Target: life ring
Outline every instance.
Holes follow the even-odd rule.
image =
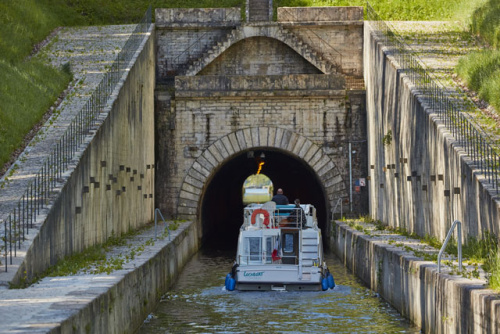
[[[256,217],[258,214],[262,214],[264,215],[264,219],[263,223],[268,229],[269,227],[269,212],[263,209],[255,209],[252,214],[251,219],[252,226],[253,225],[255,225],[256,221]]]

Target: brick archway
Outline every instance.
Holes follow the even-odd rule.
[[[332,202],[336,193],[345,192],[345,184],[336,164],[319,146],[304,136],[285,129],[274,127],[254,127],[238,130],[218,139],[202,152],[200,156],[194,161],[183,180],[180,190],[176,211],[178,217],[196,221],[200,212],[200,204],[205,188],[211,179],[226,162],[239,153],[254,149],[267,148],[280,150],[299,160],[311,168],[324,188],[327,204]]]

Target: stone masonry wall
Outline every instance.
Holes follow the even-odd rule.
[[[25,259],[12,282],[17,282],[26,276],[30,279],[36,274],[42,272],[58,260],[75,252],[80,252],[90,246],[105,242],[109,237],[119,235],[138,228],[152,220],[154,208],[154,84],[154,32],[145,43],[129,73],[121,84],[121,88],[101,114],[102,125],[88,141],[87,145],[64,187],[61,194],[50,210],[44,223],[28,250]]]
[[[277,9],[278,22],[312,22],[319,23],[324,22],[347,21],[363,21],[363,7],[333,7],[281,7]]]
[[[407,78],[384,52],[384,47],[372,34],[368,25],[365,34],[365,66],[366,72],[368,127],[370,178],[369,186],[370,194],[370,211],[373,217],[382,221],[393,227],[400,227],[423,236],[428,234],[444,241],[447,232],[454,220],[461,220],[464,238],[480,236],[487,230],[499,236],[500,230],[500,203],[498,195],[488,188],[483,176],[479,175],[470,166],[464,152],[446,129],[436,113],[424,103]],[[384,142],[384,138],[389,138],[389,134],[392,139]]]
[[[157,30],[157,52],[156,57],[158,82],[164,81],[168,75],[176,74],[182,66],[187,64],[190,61],[201,57],[208,49],[226,36],[230,30],[241,23],[240,8],[193,9],[163,9],[157,8],[155,11],[155,23]]]
[[[263,37],[254,37],[240,41],[232,46],[201,71],[198,75],[267,75],[294,74],[317,74],[321,73],[318,69],[308,62],[288,46],[274,39]]]
[[[311,46],[313,49],[322,54],[332,62],[340,66],[340,72],[351,75],[358,76],[362,76],[363,72],[363,7],[358,7],[283,7],[278,9],[278,22],[289,30],[300,39]]]
[[[174,142],[169,144],[173,147],[175,164],[168,169],[166,198],[177,198],[183,181],[196,159],[206,150],[209,145],[221,138],[239,130],[259,126],[287,130],[305,137],[322,148],[322,153],[334,160],[341,171],[341,178],[345,180],[348,174],[347,166],[346,141],[364,139],[365,129],[364,92],[347,91],[343,88],[343,77],[334,75],[291,75],[289,76],[241,76],[224,78],[216,76],[180,77],[176,78],[175,107],[172,111],[175,122]],[[359,177],[365,173],[363,161],[357,161],[354,173]],[[344,191],[335,195],[346,196],[347,183],[341,187]],[[170,202],[162,205],[174,205],[165,209],[170,212],[177,204]],[[359,144],[359,157],[363,156],[363,145]],[[192,218],[196,211],[189,211],[189,216],[183,217]],[[333,197],[333,191],[326,191]]]
[[[336,7],[326,13],[312,8],[300,10],[307,21],[293,22],[278,13],[278,22],[261,22],[242,24],[237,20],[225,20],[210,10],[198,12],[181,9],[156,12],[157,36],[157,80],[155,118],[157,170],[157,205],[167,212],[177,208],[182,193],[190,198],[199,197],[199,190],[181,191],[182,183],[192,165],[210,146],[233,137],[253,127],[265,124],[266,128],[260,127],[258,131],[267,131],[288,137],[299,138],[300,142],[321,147],[320,161],[326,165],[318,164],[319,169],[334,164],[341,167],[341,188],[337,177],[324,179],[329,192],[327,202],[333,201],[332,196],[346,196],[348,189],[348,141],[353,142],[353,179],[366,177],[366,152],[364,90],[363,85],[324,89],[315,87],[323,73],[331,73],[329,62],[337,65],[337,72],[360,78],[362,74],[362,49],[363,35],[362,8]],[[195,204],[192,200],[182,214],[190,219],[195,219]],[[317,164],[317,160],[304,156],[307,152],[294,152],[307,163]],[[179,78],[191,66],[190,75],[206,76],[205,82],[192,76]],[[354,202],[363,202],[360,198],[367,195],[362,193]],[[219,17],[212,23],[209,16]],[[234,88],[241,83],[245,89]],[[272,139],[278,149],[281,145]],[[198,180],[197,187],[204,187]],[[294,84],[298,85],[296,89],[290,89]],[[343,188],[342,193],[333,193]],[[242,142],[243,147],[251,144]]]

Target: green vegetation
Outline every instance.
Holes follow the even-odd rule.
[[[43,115],[73,78],[68,66],[58,69],[28,58],[34,46],[45,39],[56,27],[63,26],[126,24],[139,22],[149,4],[154,8],[184,8],[241,7],[243,12],[244,0],[133,0],[127,1],[75,0],[18,0],[0,2],[0,13],[0,84],[0,169],[6,163],[13,152],[22,146],[24,136],[41,120]],[[412,0],[372,0],[370,3],[383,20],[458,20],[470,25],[471,31],[486,41],[493,49],[469,55],[460,61],[457,72],[471,88],[479,93],[481,97],[500,110],[500,2],[496,0]],[[490,286],[500,288],[500,256],[497,251],[496,242],[494,249],[488,237],[481,241],[469,240],[463,254],[468,254],[467,246],[474,250],[468,257],[479,262],[483,259],[484,264],[491,273]],[[274,0],[274,7],[315,6],[365,6],[365,0]],[[107,245],[102,245],[90,250],[88,254],[62,263],[59,269],[53,268],[54,272],[72,272],[76,270],[72,261],[81,265],[89,258],[102,262]],[[120,260],[102,264],[103,270],[120,267]],[[440,242],[427,236],[426,241],[435,247]],[[377,221],[377,231],[383,225]],[[132,257],[140,250],[133,250]],[[397,231],[403,235],[406,231]],[[118,242],[113,238],[109,242]]]
[[[20,0],[0,3],[0,76],[3,80],[0,86],[0,166],[4,165],[15,150],[22,146],[23,139],[29,129],[35,125],[64,88],[71,81],[71,75],[61,69],[56,69],[34,61],[24,62],[34,46],[48,36],[56,27],[66,26],[117,24],[137,23],[150,3],[153,8],[192,8],[241,7],[244,14],[245,0],[172,0],[168,1],[154,0],[111,1],[103,2],[99,0]],[[373,0],[369,2],[384,20],[444,20],[459,19],[465,21],[473,14],[472,23],[473,31],[482,36],[494,46],[498,46],[499,33],[498,14],[499,8],[498,1],[491,0],[485,4],[485,0],[460,0],[453,2],[446,0],[416,0],[412,1],[396,0]],[[274,0],[274,7],[315,6],[363,6],[367,3],[363,0]],[[484,83],[483,94],[493,101],[498,100],[499,93],[492,87],[498,87],[498,75]],[[485,5],[473,12],[475,8],[483,4]]]
[[[461,59],[456,69],[456,73],[461,77],[470,88],[478,93],[480,97],[492,105],[496,109],[498,114],[500,111],[500,2],[497,0],[489,0],[473,12],[471,20],[471,31],[491,46],[491,50],[486,48],[482,51],[469,54]]]
[[[242,189],[243,195],[243,204],[256,203],[263,203],[271,200],[273,192],[273,185],[271,180],[266,175],[262,174],[253,174],[248,177],[244,182]]]
[[[15,151],[22,147],[25,136],[35,125],[41,121],[44,114],[70,82],[72,77],[69,71],[48,66],[40,62],[27,59],[35,45],[41,42],[57,27],[64,26],[119,24],[137,23],[143,16],[149,4],[154,7],[234,7],[243,4],[243,0],[170,0],[166,2],[158,0],[111,1],[89,0],[18,0],[0,2],[0,70],[0,129],[0,172]]]
[[[470,54],[460,59],[459,63],[456,69],[457,74],[463,79],[470,89],[478,92],[480,98],[481,98],[493,105],[497,111],[500,110],[500,50],[483,50],[485,51],[475,52]]]
[[[16,65],[11,64],[3,60],[0,60],[0,75],[2,79],[0,82],[0,167],[7,162],[12,152],[21,146],[25,135],[31,130],[33,126],[41,120],[44,114],[54,101],[67,86],[71,78],[71,73],[49,67],[37,62],[22,62]]]
[[[500,2],[497,0],[490,0],[473,11],[471,22],[471,31],[483,39],[494,49],[500,49]]]
[[[493,233],[485,232],[482,239],[478,239],[470,237],[467,240],[462,246],[462,259],[474,268],[471,270],[465,270],[459,271],[458,266],[450,261],[443,261],[443,263],[451,268],[450,274],[455,275],[461,275],[467,278],[479,278],[479,265],[486,272],[488,279],[488,287],[500,292],[500,254],[498,251],[498,245],[499,239]],[[396,241],[392,239],[388,239],[388,244],[393,246],[402,248],[406,251],[412,253],[416,256],[422,258],[427,261],[437,261],[438,250],[442,247],[443,243],[436,238],[429,235],[421,237],[414,233],[409,233],[405,228],[392,228],[368,216],[362,216],[356,220],[347,220],[346,223],[352,228],[365,233],[369,236],[373,236],[373,231],[384,231],[419,240],[423,243],[427,244],[435,249],[435,251],[420,250]],[[456,240],[452,237],[446,247],[445,252],[452,255],[458,256],[458,248]],[[373,224],[374,226],[361,225],[358,223]]]
[[[384,20],[406,21],[433,20],[455,20],[465,18],[483,0],[456,0],[458,1],[440,0],[431,1],[427,0],[415,0],[411,1],[401,0],[370,0],[370,4]],[[366,6],[366,0],[275,0],[273,3],[275,7],[297,7],[320,6]]]
[[[137,230],[129,232],[120,236],[111,236],[105,243],[96,245],[88,248],[82,252],[74,254],[58,261],[56,265],[50,267],[43,273],[30,281],[26,276],[22,278],[19,285],[11,285],[10,288],[17,289],[25,288],[45,277],[69,276],[81,273],[94,274],[96,275],[105,273],[109,275],[112,271],[123,269],[123,265],[133,260],[143,252],[147,246],[152,246],[156,243],[154,238],[147,239],[144,243],[137,245],[133,245],[128,242],[131,238],[154,226],[151,224]],[[177,230],[184,220],[176,220],[170,221],[168,226],[171,231]],[[168,237],[169,233],[166,228],[157,238],[162,240]],[[110,256],[110,251],[115,251],[117,254]]]

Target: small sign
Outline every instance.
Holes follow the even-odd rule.
[[[361,187],[359,186],[355,186],[354,188],[356,193],[357,191],[358,193],[361,191]]]
[[[359,184],[361,187],[365,187],[366,185],[366,179],[364,178],[360,178],[359,180]]]

